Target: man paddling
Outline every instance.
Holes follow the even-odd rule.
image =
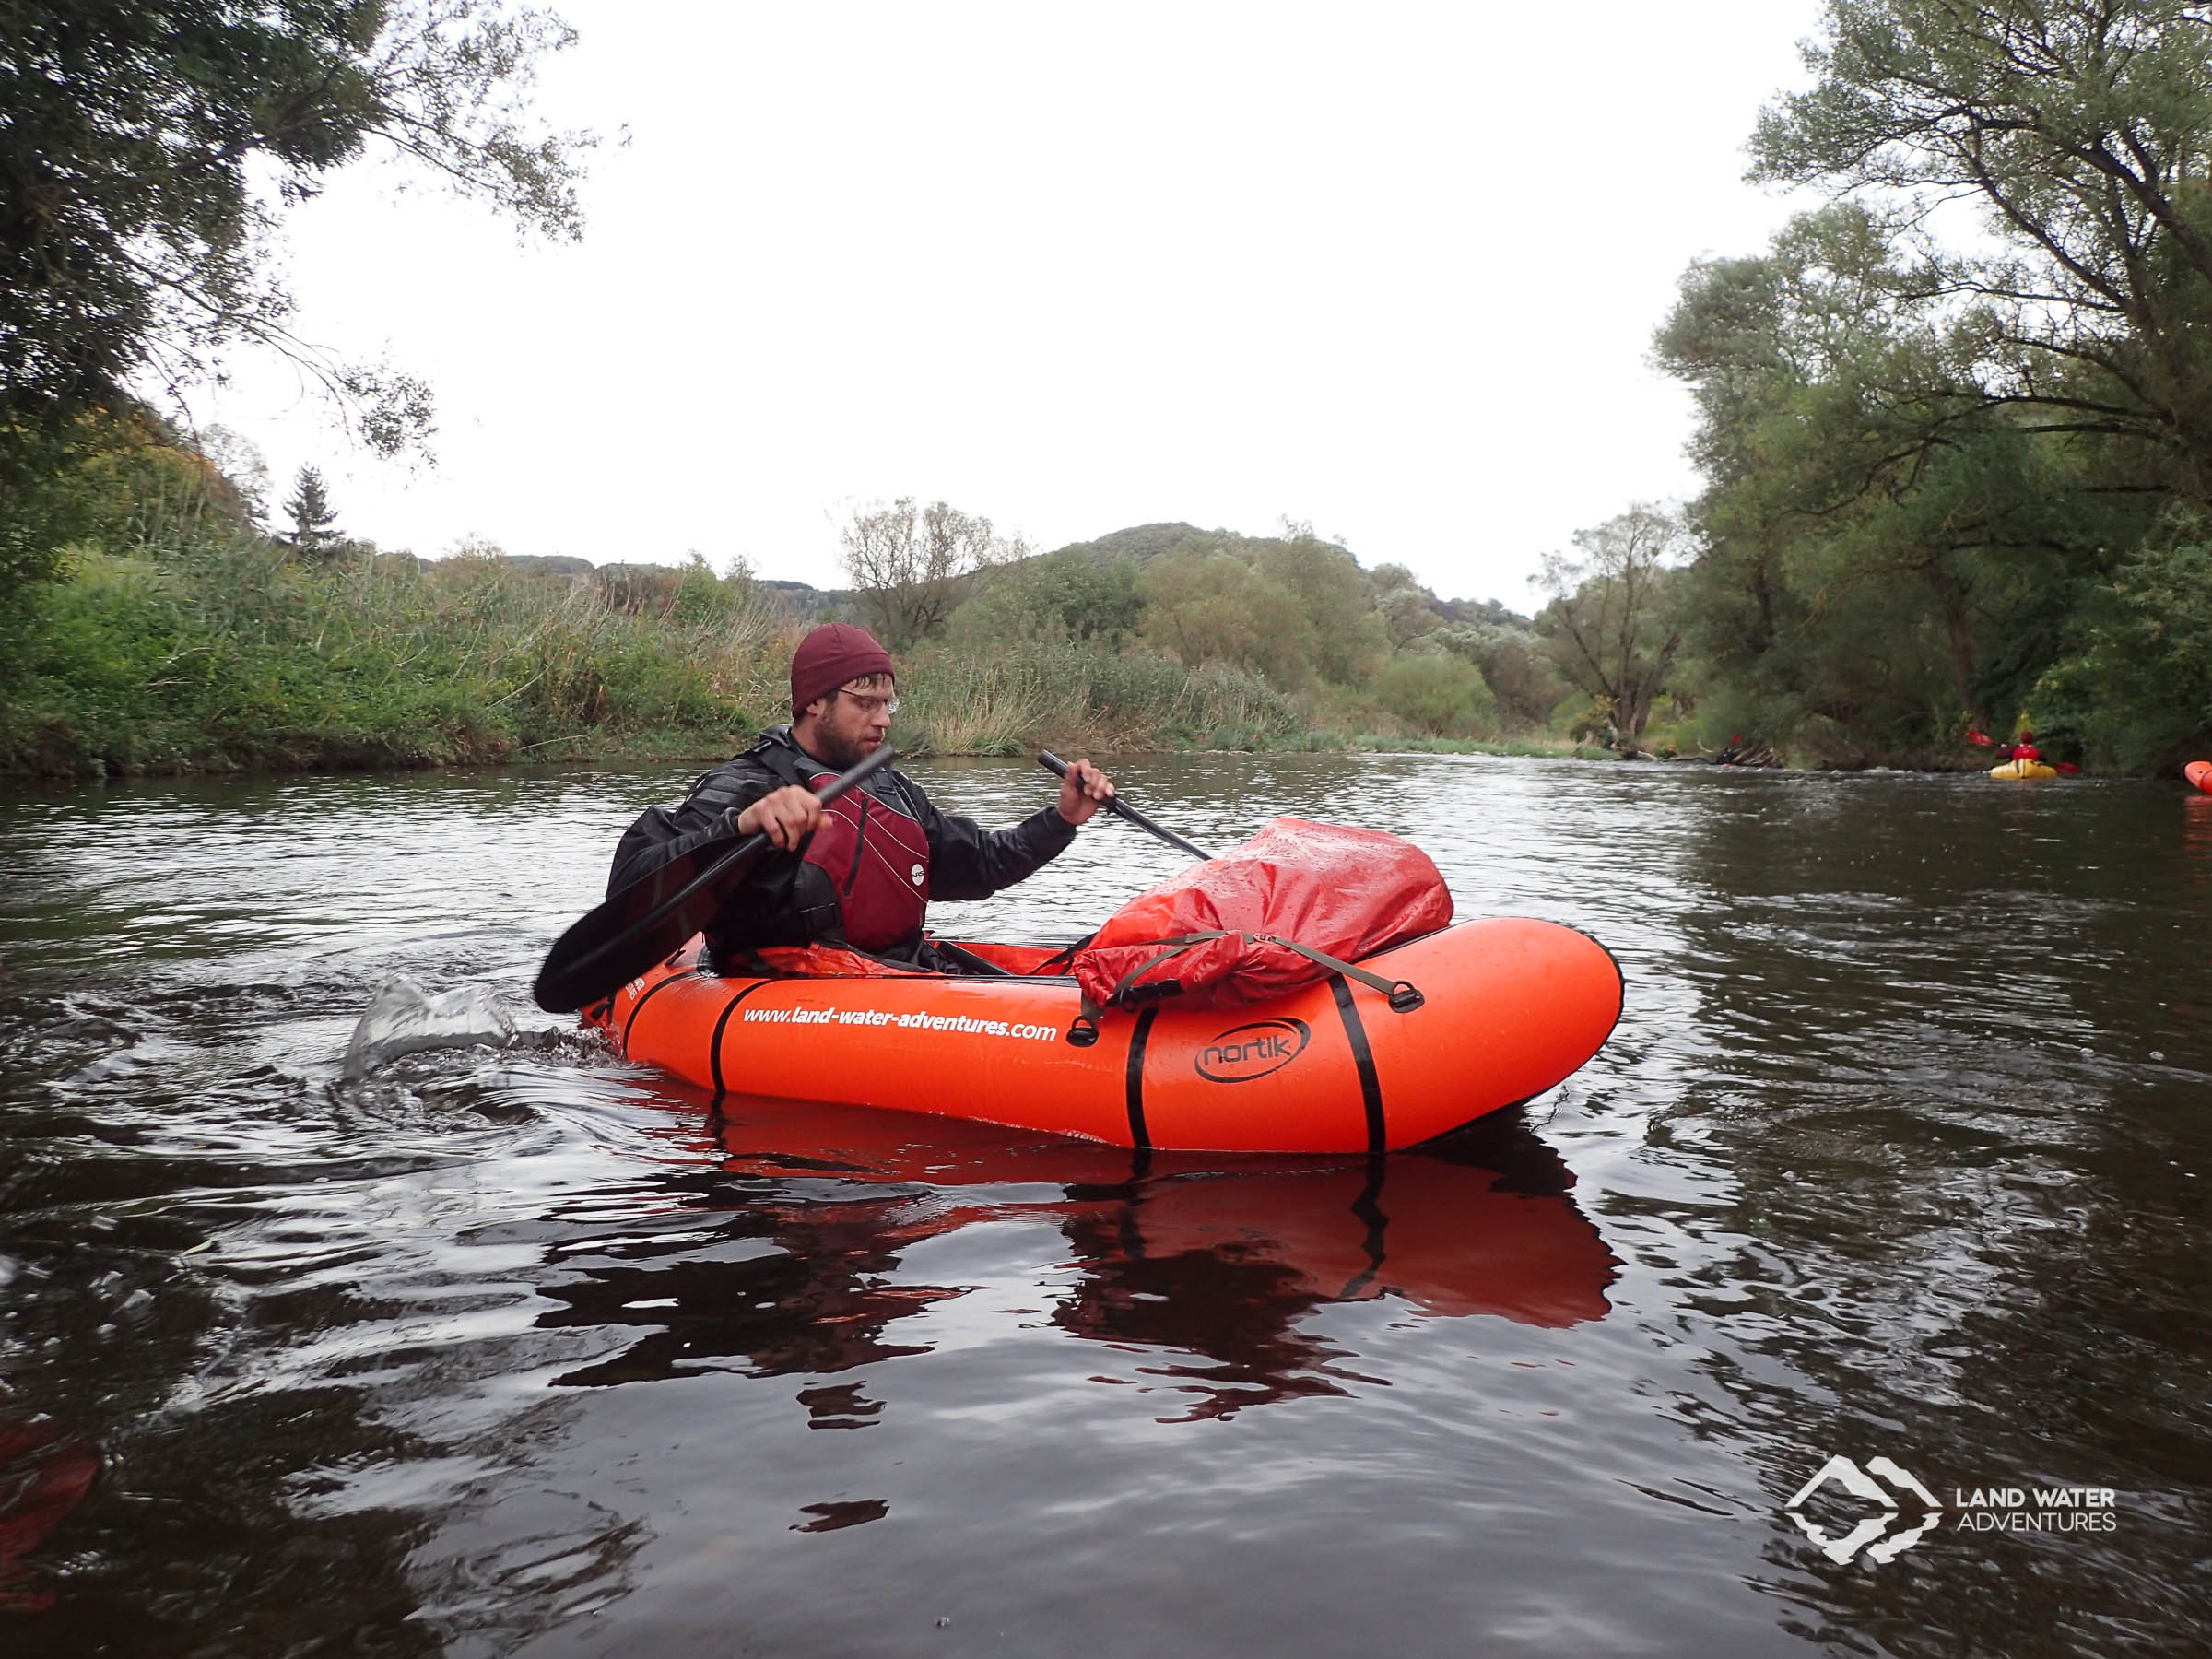
[[[680,806],[650,809],[634,822],[618,846],[609,879],[609,894],[720,835],[765,833],[775,848],[729,896],[704,929],[714,965],[734,964],[757,947],[829,944],[923,967],[939,967],[923,935],[927,900],[984,898],[1029,877],[1060,853],[1115,790],[1087,759],[1070,765],[1056,803],[1007,830],[985,831],[971,819],[939,812],[912,779],[886,766],[825,810],[814,792],[882,745],[899,704],[894,666],[886,650],[863,629],[834,623],[812,630],[796,649],[791,667],[792,724],[770,728],[754,746],[700,779]]]

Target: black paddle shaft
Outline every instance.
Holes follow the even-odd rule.
[[[1135,808],[1125,804],[1118,795],[1101,804],[1107,809],[1163,841],[1202,861],[1209,861],[1213,855],[1179,835],[1163,828]],[[1066,763],[1048,750],[1038,755],[1039,764],[1065,780],[1070,769]]]
[[[547,1012],[571,1013],[606,996],[672,952],[703,926],[735,887],[773,845],[764,831],[739,839],[715,838],[621,888],[568,929],[549,951],[533,989],[535,1001]],[[826,806],[894,759],[894,750],[886,743],[825,786],[817,797]]]

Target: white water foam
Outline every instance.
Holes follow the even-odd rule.
[[[349,1079],[362,1078],[398,1056],[431,1050],[474,1046],[505,1047],[513,1040],[516,1026],[490,993],[479,986],[466,986],[436,995],[428,994],[410,980],[401,975],[382,983],[353,1032],[344,1060],[344,1076]]]

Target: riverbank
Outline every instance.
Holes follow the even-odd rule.
[[[417,769],[555,761],[633,763],[720,759],[747,734],[788,716],[786,665],[805,619],[771,590],[695,561],[649,589],[618,579],[546,573],[486,551],[429,562],[364,548],[316,562],[265,536],[175,536],[157,554],[79,553],[66,580],[41,590],[14,649],[22,667],[0,693],[0,773],[56,779],[205,772]],[[1144,643],[1041,637],[981,647],[929,641],[901,655],[903,708],[893,738],[907,754],[1009,755],[1044,746],[1101,755],[1222,749],[1261,752],[1404,749],[1558,753],[1571,747],[1541,735],[1521,742],[1424,731],[1343,687],[1288,692],[1253,670],[1214,662],[1192,666]]]
[[[481,545],[430,561],[348,542],[311,553],[253,530],[207,487],[172,511],[144,490],[99,540],[73,551],[62,579],[29,588],[0,624],[0,776],[65,780],[133,775],[713,761],[787,714],[790,650],[825,603],[692,560],[680,568],[512,559]],[[1284,542],[1253,555],[1295,571],[1303,558],[1334,583],[1316,604],[1365,654],[1335,665],[1313,618],[1276,618],[1302,652],[1253,662],[1210,599],[1178,611],[1166,591],[1147,601],[1128,570],[1126,615],[1084,601],[1082,576],[1121,592],[1076,548],[994,573],[939,631],[899,652],[903,706],[892,739],[906,755],[1007,756],[1045,748],[1106,757],[1195,751],[1484,754],[1622,759],[1593,738],[1606,712],[1552,675],[1540,640],[1507,620],[1466,625],[1426,615],[1400,644],[1387,643],[1384,612],[1405,625],[1410,590],[1378,592],[1342,549]],[[1984,756],[1924,746],[1878,753],[1807,721],[1794,742],[1749,744],[1747,759],[1821,770],[1972,771]],[[1710,718],[1684,695],[1641,733],[1646,751],[1715,759]],[[1220,653],[1192,643],[1211,628]]]

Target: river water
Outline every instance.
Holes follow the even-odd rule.
[[[1433,853],[1465,914],[1539,914],[1595,933],[1624,964],[1627,1014],[1599,1057],[1555,1092],[1429,1151],[1380,1160],[1156,1159],[902,1116],[711,1100],[624,1063],[526,1002],[545,944],[597,896],[612,839],[641,806],[681,793],[677,772],[163,782],[0,797],[0,1637],[8,1654],[900,1655],[2181,1653],[2212,1647],[2212,800],[2161,784],[1757,773],[1490,759],[1218,757],[1124,762],[1130,794],[1197,841],[1225,845],[1278,811],[1401,830]],[[1054,866],[989,905],[942,907],[948,932],[1065,938],[1176,861],[1129,828],[1100,821]],[[412,1054],[350,1082],[340,1060],[374,989],[401,974],[433,993],[479,985],[514,1012],[513,1043]],[[916,767],[941,804],[1005,823],[1048,798],[1033,766],[986,760]],[[1786,1508],[1832,1455],[1916,1479],[1831,1483]]]

